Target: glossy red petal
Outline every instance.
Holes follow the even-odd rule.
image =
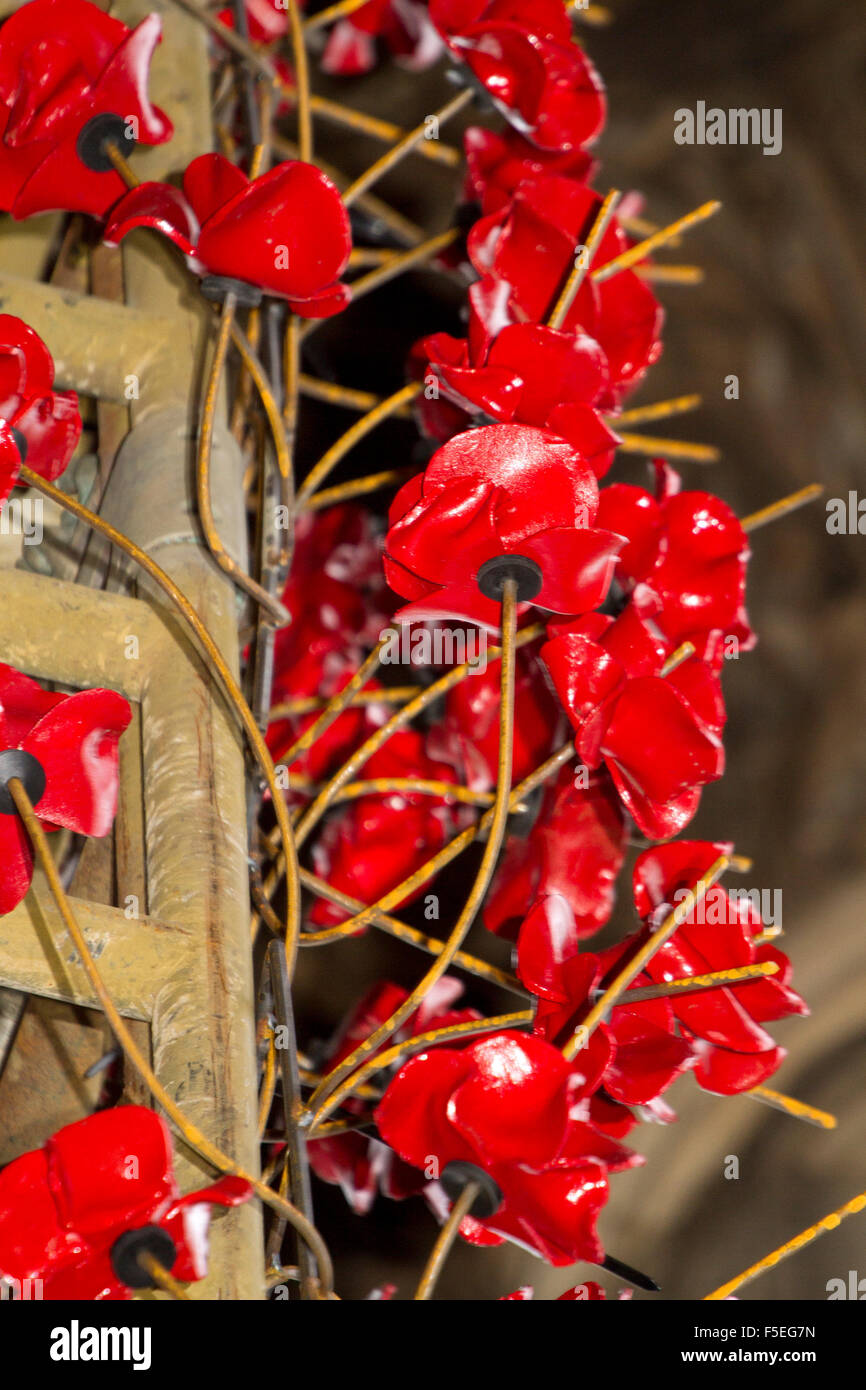
[[[336,187],[317,167],[298,161],[286,161],[248,184],[208,217],[201,229],[196,254],[212,273],[237,277],[255,283],[267,291],[295,301],[305,301],[332,313],[336,282],[347,265],[352,243],[348,215]]]
[[[18,477],[20,466],[20,453],[16,442],[11,432],[11,426],[4,420],[0,419],[0,506],[4,503],[14,487]]]
[[[616,878],[625,854],[625,826],[618,802],[605,776],[592,778],[587,787],[575,785],[574,768],[565,764],[546,796],[534,827],[525,843],[511,836],[484,910],[484,921],[488,929],[509,934],[528,913],[537,896],[560,894],[570,905],[578,935],[582,938],[604,926],[612,911]]]
[[[150,64],[161,37],[162,21],[158,13],[151,13],[124,39],[110,59],[95,85],[88,116],[100,111],[113,111],[127,119],[133,118],[136,122],[136,139],[145,144],[158,144],[169,140],[173,133],[172,124],[164,113],[150,103],[147,88]]]
[[[387,556],[419,578],[436,585],[457,584],[473,578],[485,560],[502,553],[503,547],[496,525],[495,515],[498,498],[494,486],[488,482],[469,478],[434,491],[403,517],[391,525],[386,540]],[[404,593],[405,597],[416,597],[411,593]]]
[[[437,1161],[439,1172],[451,1161],[460,1158],[477,1163],[477,1154],[461,1137],[448,1120],[447,1109],[452,1093],[471,1072],[472,1063],[465,1053],[438,1047],[431,1052],[418,1054],[403,1065],[388,1087],[375,1112],[376,1122],[381,1135],[406,1161],[423,1170],[429,1167],[431,1158]]]
[[[50,710],[68,698],[64,694],[44,690],[39,683],[8,665],[0,662],[0,747],[7,748],[20,747],[24,739],[37,722]]]
[[[242,170],[219,152],[200,155],[188,165],[183,175],[183,195],[192,209],[199,226],[216,213],[234,197],[245,192],[250,182]]]
[[[568,525],[592,526],[596,513],[599,492],[593,474],[573,448],[552,432],[527,426],[504,424],[464,432],[437,450],[424,473],[424,496],[454,481],[482,481],[501,490],[504,498],[497,508],[497,530],[510,545],[539,530]]]
[[[645,797],[658,802],[667,802],[689,789],[701,786],[721,776],[724,769],[724,754],[719,738],[699,722],[692,710],[664,679],[652,677],[639,677],[627,683],[617,701],[602,743],[602,752]]]
[[[115,245],[136,228],[143,227],[158,231],[169,238],[186,255],[194,255],[198,228],[193,211],[180,191],[165,183],[146,182],[127,192],[111,211],[102,238],[110,245]]]
[[[744,1054],[714,1047],[707,1047],[701,1051],[695,1071],[696,1079],[703,1089],[721,1095],[740,1094],[766,1082],[778,1069],[787,1054],[784,1048],[773,1047],[766,1051],[749,1054]]]
[[[102,1111],[58,1131],[46,1144],[49,1183],[63,1224],[90,1236],[131,1225],[163,1202],[178,1195],[172,1171],[172,1145],[166,1124],[152,1111],[142,1106],[128,1106]]]
[[[124,698],[108,690],[90,690],[70,696],[44,715],[25,737],[21,746],[40,760],[46,773],[47,786],[37,808],[40,818],[86,835],[104,836],[110,829],[116,812],[118,771],[118,739],[131,720],[131,708]]]
[[[29,889],[33,870],[33,851],[28,837],[17,815],[0,814],[0,917],[10,912],[22,901]]]
[[[41,397],[51,392],[54,379],[54,365],[50,353],[39,335],[21,319],[13,315],[1,314],[0,319],[0,416],[7,418],[18,411],[23,400],[29,397]]]
[[[509,552],[517,552],[535,561],[542,572],[543,584],[534,601],[540,608],[563,614],[579,614],[591,611],[605,601],[611,584],[620,542],[618,537],[605,531],[560,527],[539,532],[507,546]]]
[[[547,420],[548,426],[568,441],[590,465],[596,477],[600,479],[608,472],[613,463],[616,449],[620,442],[619,436],[612,431],[594,407],[576,402],[567,402],[554,407]]]
[[[503,1207],[485,1224],[493,1231],[526,1246],[556,1266],[572,1264],[580,1259],[599,1264],[604,1253],[596,1231],[596,1220],[609,1194],[606,1170],[602,1164],[589,1160],[579,1163],[564,1162],[537,1173],[516,1165],[495,1173],[505,1196]]]
[[[643,1105],[656,1097],[670,1085],[694,1060],[692,1048],[685,1039],[674,1036],[672,1032],[655,1026],[626,1008],[614,1010],[615,1021],[616,1054],[604,1077],[605,1090],[614,1099],[628,1105]]]
[[[558,1050],[532,1035],[503,1032],[477,1042],[465,1050],[473,1068],[464,1081],[456,1087],[448,1103],[448,1119],[487,1164],[524,1163],[534,1167],[554,1160],[565,1138],[569,1107],[569,1066]]]
[[[624,688],[626,673],[620,661],[597,642],[579,632],[565,632],[541,646],[540,657],[549,674],[555,690],[576,732],[581,755],[591,767],[597,766],[600,756],[601,742],[616,701]]]
[[[744,610],[746,570],[750,553],[747,538],[733,511],[720,499],[707,492],[681,492],[662,504],[667,545],[654,570],[646,575],[646,582],[662,601],[665,630],[676,644],[692,633],[717,628],[736,635],[746,649],[755,644]]]
[[[556,1002],[568,1002],[570,980],[566,979],[563,966],[578,954],[580,938],[569,902],[562,894],[548,893],[537,898],[521,926],[518,941],[518,973],[522,982],[534,995]],[[585,970],[587,991],[595,974],[595,959],[588,955],[580,960]]]
[[[618,563],[618,576],[633,582],[644,578],[654,565],[662,545],[666,543],[663,515],[656,501],[642,488],[627,484],[616,483],[601,489],[599,499],[598,524],[624,537],[628,542],[620,552]]]

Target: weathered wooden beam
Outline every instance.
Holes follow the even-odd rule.
[[[38,678],[80,687],[102,686],[116,690],[132,700],[140,698],[147,663],[158,645],[165,645],[166,629],[145,602],[128,596],[94,589],[37,575],[25,570],[3,570],[0,583],[0,659]]]
[[[0,276],[0,312],[19,316],[42,337],[54,358],[56,386],[108,401],[126,403],[137,394],[156,392],[156,378],[168,371],[174,355],[170,334],[170,319],[90,295],[84,295],[3,272]]]
[[[155,996],[164,980],[175,970],[182,971],[191,956],[192,936],[185,929],[164,924],[149,917],[127,918],[122,910],[72,898],[73,909],[121,1014],[146,1021],[152,1017]],[[45,884],[35,886],[18,908],[0,918],[0,986],[88,1007],[100,1007]]]

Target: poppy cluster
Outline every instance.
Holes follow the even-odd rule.
[[[725,1095],[750,1089],[774,1073],[784,1055],[764,1026],[806,1007],[789,986],[790,963],[766,938],[758,913],[717,884],[582,1038],[583,1020],[653,930],[727,847],[673,839],[689,826],[704,791],[724,772],[723,660],[755,643],[745,607],[748,540],[733,510],[708,490],[686,490],[669,464],[652,459],[648,488],[607,478],[617,459],[617,417],[661,352],[662,310],[638,264],[593,276],[636,244],[624,212],[641,206],[630,196],[581,260],[602,205],[591,147],[605,117],[602,86],[572,38],[563,4],[434,0],[427,15],[464,76],[506,117],[505,130],[468,129],[461,220],[467,235],[439,264],[468,283],[464,337],[430,331],[411,348],[406,370],[420,385],[414,418],[434,452],[392,499],[385,531],[356,503],[304,518],[285,599],[294,621],[276,643],[275,721],[268,738],[277,760],[348,680],[389,622],[415,630],[476,633],[476,651],[500,631],[500,601],[482,583],[491,561],[530,564],[538,581],[519,601],[512,782],[520,783],[572,740],[575,749],[509,819],[504,849],[480,916],[489,931],[514,942],[514,969],[533,1006],[529,1031],[501,1030],[427,1046],[379,1081],[380,1101],[350,1097],[342,1110],[358,1127],[310,1142],[311,1163],[321,1179],[338,1184],[357,1213],[368,1213],[377,1197],[422,1196],[441,1221],[463,1182],[483,1177],[487,1206],[463,1217],[461,1235],[477,1245],[514,1241],[556,1265],[605,1258],[596,1226],[613,1175],[642,1161],[621,1143],[641,1117],[670,1122],[669,1088],[690,1072],[703,1088]],[[364,794],[332,805],[307,852],[316,876],[357,904],[391,897],[391,909],[427,928],[417,886],[398,902],[392,893],[469,821],[448,785],[489,796],[497,777],[500,660],[493,657],[452,686],[416,730],[400,729],[363,764]],[[293,765],[312,785],[291,787],[291,803],[301,806],[388,717],[393,680],[421,688],[449,664],[405,659],[398,671],[386,666]],[[368,69],[378,37],[417,63],[424,49],[393,38],[419,7],[371,2],[331,30],[324,59],[336,73]],[[387,983],[369,990],[320,1057],[325,1076],[401,1007],[407,991]],[[454,1005],[461,987],[447,975],[395,1037],[400,1042],[480,1015]],[[635,836],[651,843],[632,868],[637,927],[616,944],[599,947]],[[693,992],[665,990],[673,980],[766,962],[777,965],[774,975]],[[351,912],[321,894],[307,908],[307,929],[336,926]],[[603,1297],[592,1283],[562,1297]]]
[[[512,811],[480,919],[489,932],[514,943],[509,989],[525,995],[524,1027],[490,1026],[447,973],[388,1042],[425,1046],[345,1100],[335,1128],[308,1143],[313,1172],[340,1187],[358,1215],[378,1199],[421,1196],[441,1222],[464,1182],[478,1183],[485,1199],[461,1220],[462,1237],[484,1247],[511,1241],[557,1266],[606,1258],[597,1226],[612,1176],[643,1161],[621,1143],[640,1118],[671,1121],[670,1088],[687,1073],[716,1095],[744,1093],[770,1078],[785,1057],[766,1025],[807,1010],[754,905],[716,883],[597,1018],[595,1004],[728,844],[677,839],[724,768],[723,660],[755,644],[745,607],[748,539],[733,510],[709,491],[685,488],[669,465],[654,459],[648,488],[615,479],[618,417],[660,354],[663,313],[640,265],[617,263],[636,243],[622,202],[599,236],[594,146],[605,120],[604,85],[574,37],[564,0],[369,0],[326,30],[321,61],[326,73],[355,75],[371,68],[380,40],[410,69],[444,55],[504,129],[468,129],[459,236],[436,266],[466,287],[465,337],[429,328],[408,352],[407,373],[421,386],[413,408],[425,464],[400,486],[385,517],[357,502],[299,510],[283,603],[292,620],[275,634],[268,745],[293,815],[300,818],[328,782],[325,811],[303,844],[303,932],[327,932],[387,895],[405,936],[438,953],[426,931],[457,895],[462,874],[408,881],[494,800],[500,749],[500,653],[485,654],[502,627],[501,593],[484,576],[519,573],[511,781],[538,783]],[[84,0],[33,0],[0,26],[0,202],[17,217],[57,207],[99,215],[111,245],[143,227],[169,238],[198,276],[277,297],[304,318],[329,318],[349,303],[350,220],[335,184],[317,167],[291,158],[252,178],[225,154],[201,153],[176,185],[151,181],[126,190],[105,149],[134,138],[152,144],[170,138],[171,124],[147,99],[148,66],[160,33],[156,15],[130,30]],[[142,1228],[160,1232],[176,1278],[202,1277],[202,1208],[244,1200],[248,1189],[231,1179],[180,1199],[165,1129],[152,1113],[132,1107],[97,1114],[0,1173],[0,1276],[44,1279],[47,1297],[127,1298],[117,1247]],[[44,829],[105,836],[116,813],[118,742],[132,715],[126,701],[108,689],[64,694],[0,665],[0,768],[38,768],[34,807]],[[0,504],[14,487],[22,460],[48,480],[66,468],[82,429],[75,396],[54,389],[53,361],[31,328],[4,314],[0,319]],[[389,981],[370,988],[314,1062],[326,1078],[405,1004],[409,991]],[[463,659],[444,656],[443,635],[482,656],[417,720],[374,740],[348,786],[340,769],[400,708]],[[32,882],[32,848],[16,814],[0,798],[0,914],[16,908]],[[391,626],[431,639],[394,664],[386,657],[333,719],[329,708]],[[614,944],[599,945],[634,841],[642,847],[631,871],[636,927]],[[246,29],[254,44],[280,44],[289,20],[277,0],[246,0]],[[688,991],[672,982],[765,963],[776,973]],[[563,1293],[564,1301],[605,1297],[592,1281]],[[478,1032],[430,1041],[427,1035],[469,1022]]]

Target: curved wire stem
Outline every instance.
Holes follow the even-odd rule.
[[[479,1184],[472,1182],[468,1182],[454,1203],[446,1220],[441,1228],[426,1265],[414,1297],[414,1301],[427,1301],[431,1299],[440,1275],[457,1236],[463,1219],[467,1216],[479,1191]]]
[[[366,691],[360,690],[355,693],[350,703],[353,708],[371,704],[403,704],[414,698],[422,691],[423,687],[415,685],[389,687],[378,690]],[[293,698],[272,706],[268,715],[269,724],[283,719],[296,717],[324,709],[329,702],[326,697],[312,696]]]
[[[257,1131],[260,1140],[264,1134],[276,1088],[276,1058],[275,1035],[271,1029],[268,1041],[268,1049],[262,1086],[259,1099],[258,1124]]]
[[[365,496],[386,487],[393,487],[401,484],[418,473],[416,467],[409,465],[394,469],[385,470],[356,479],[350,480],[330,488],[320,489],[309,497],[306,502],[306,510],[320,510],[360,496]]]
[[[406,404],[414,400],[423,388],[423,383],[413,382],[384,399],[352,425],[327,451],[311,470],[298,492],[298,501],[301,506],[314,499],[315,491],[350,450],[382,421],[388,418]]]
[[[307,870],[301,869],[301,881],[304,887],[350,912],[368,914],[365,919],[371,925],[429,954],[439,955],[446,945],[440,938],[432,937],[382,910],[374,907],[366,908],[362,903],[323,881]],[[489,963],[459,950],[452,958],[452,966],[527,998],[529,994],[517,977]],[[327,937],[323,934],[316,939],[310,939],[314,934],[301,934],[300,947],[322,945],[345,937]]]
[[[225,574],[267,612],[276,623],[283,624],[289,619],[284,606],[242,569],[228,552],[219,535],[213,514],[210,490],[210,467],[217,398],[228,349],[236,303],[235,296],[230,292],[225,298],[204,401],[199,431],[196,476],[197,500],[200,520],[209,551]]]
[[[866,1209],[866,1192],[858,1195],[817,1222],[705,1297],[704,1301],[721,1301],[730,1297],[737,1289],[798,1251],[827,1231],[835,1230],[843,1220]]]
[[[711,199],[666,227],[661,229],[591,272],[592,276],[596,283],[600,283],[642,261],[654,251],[663,245],[671,243],[685,231],[715,215],[721,208],[721,201]]]
[[[329,1253],[319,1232],[295,1206],[271,1190],[262,1180],[247,1172],[208,1138],[184,1113],[160,1082],[135,1041],[126,1023],[117,1009],[68,900],[44,832],[23,784],[15,777],[8,782],[9,791],[69,935],[80,957],[93,989],[120,1045],[157,1102],[167,1114],[187,1144],[218,1171],[238,1176],[248,1182],[257,1196],[291,1224],[310,1249],[317,1262],[322,1293],[326,1297],[333,1286],[333,1269]]]
[[[28,484],[101,534],[139,566],[167,596],[197,640],[221,686],[228,703],[235,712],[244,730],[271,795],[278,824],[287,872],[287,912],[285,928],[286,957],[290,978],[294,970],[300,926],[301,894],[297,854],[291,823],[269,751],[253,715],[222,654],[191,603],[174,582],[149,555],[113,526],[22,464],[19,476]]]
[[[359,1044],[323,1081],[310,1098],[309,1107],[320,1119],[325,1117],[314,1109],[332,1096],[339,1084],[386,1042],[418,1007],[428,992],[445,972],[469,931],[489,886],[505,835],[510,800],[513,745],[517,602],[515,581],[505,580],[501,605],[502,651],[500,690],[499,746],[496,795],[488,837],[474,883],[458,919],[441,952],[420,982],[393,1014]]]
[[[280,477],[289,478],[292,472],[290,449],[282,417],[267,376],[259,358],[246,335],[233,316],[230,327],[231,337],[256,388],[271,429]]]
[[[293,64],[296,87],[296,104],[300,158],[305,162],[310,163],[313,157],[313,128],[312,124],[309,67],[298,0],[287,0]]]
[[[344,204],[348,206],[364,193],[387,172],[395,166],[416,146],[426,139],[430,139],[431,121],[444,123],[467,106],[474,98],[474,89],[468,85],[430,117],[426,117],[413,129],[388,150],[372,165],[355,179],[343,195]]]
[[[334,801],[352,800],[367,796],[410,795],[424,795],[451,799],[467,805],[486,807],[491,806],[495,799],[495,793],[474,790],[466,786],[435,779],[384,777],[350,783],[343,787]],[[524,805],[512,808],[516,811],[526,810]]]

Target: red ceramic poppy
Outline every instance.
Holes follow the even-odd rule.
[[[452,764],[465,784],[475,791],[488,791],[496,785],[499,742],[500,678],[501,661],[489,662],[484,673],[474,674],[451,689],[446,696],[443,716],[430,731],[427,745],[431,755]],[[536,657],[524,647],[518,651],[515,680],[515,723],[512,766],[512,782],[520,781],[538,766],[556,746],[562,716],[557,703],[548,689]]]
[[[6,422],[15,434],[23,462],[51,482],[63,473],[73,453],[81,432],[81,421],[75,392],[53,392],[54,365],[50,354],[39,336],[21,320],[11,315],[0,315],[0,419]]]
[[[315,872],[333,886],[367,904],[375,902],[438,851],[460,828],[462,820],[458,804],[444,797],[403,791],[396,793],[363,796],[351,802],[330,818],[312,850]],[[361,774],[364,780],[380,778],[414,778],[456,783],[454,769],[427,756],[424,736],[413,730],[399,730],[367,761]],[[348,913],[323,899],[316,900],[310,919],[317,925],[328,925],[346,920]],[[411,901],[415,894],[400,901]]]
[[[786,1054],[761,1025],[791,1015],[809,1013],[805,1002],[789,986],[791,971],[789,958],[770,944],[756,946],[754,938],[764,930],[760,914],[753,902],[716,884],[647,965],[648,974],[657,982],[768,961],[778,964],[778,974],[741,985],[684,994],[673,999],[673,1008],[685,1034],[692,1037],[698,1059],[694,1075],[704,1089],[724,1095],[747,1091],[767,1080],[778,1068]],[[732,850],[728,843],[680,841],[648,850],[639,856],[634,869],[635,908],[651,927],[664,918],[720,856]]]
[[[683,828],[695,814],[702,786],[721,777],[725,766],[721,736],[726,716],[719,681],[707,665],[696,657],[689,658],[664,677],[659,674],[670,649],[651,626],[630,604],[616,620],[598,614],[567,624],[551,624],[549,631],[555,634],[540,653],[576,732],[575,747],[589,769],[605,764],[624,804],[643,833],[654,839],[668,838]]]
[[[610,779],[603,773],[591,775],[585,786],[576,782],[575,767],[565,764],[546,790],[536,821],[527,836],[511,835],[483,910],[485,927],[512,939],[532,907],[554,894],[568,906],[576,933],[580,939],[593,934],[607,922],[613,909],[616,879],[625,854],[626,838],[625,819]]]
[[[604,1256],[594,1225],[608,1194],[608,1173],[632,1166],[642,1161],[574,1116],[581,1093],[579,1078],[559,1052],[541,1039],[508,1031],[491,1035],[460,1050],[443,1047],[410,1058],[394,1077],[375,1113],[381,1135],[407,1162],[429,1173],[433,1161],[441,1174],[452,1161],[466,1161],[488,1172],[504,1196],[500,1208],[489,1219],[465,1218],[460,1233],[473,1243],[498,1244],[504,1239],[517,1241],[557,1266],[583,1259],[598,1263]]]
[[[546,322],[575,262],[576,249],[584,245],[602,203],[600,196],[574,179],[548,174],[522,180],[510,202],[475,224],[466,242],[471,263],[481,276],[491,276],[508,286],[506,306],[509,321]],[[562,325],[563,329],[581,329],[600,344],[607,358],[615,401],[634,388],[660,354],[663,311],[648,286],[631,270],[624,270],[599,283],[587,274]],[[591,267],[596,270],[616,257],[632,243],[614,218],[598,245]]]
[[[363,1133],[352,1131],[329,1138],[311,1140],[307,1147],[313,1172],[322,1180],[340,1187],[348,1203],[357,1214],[364,1215],[369,1212],[378,1193],[393,1200],[403,1200],[409,1196],[423,1195],[440,1220],[447,1213],[447,1199],[438,1184],[428,1181],[380,1140]],[[389,982],[372,986],[343,1024],[330,1047],[323,1073],[328,1074],[400,1006],[408,996],[407,990]],[[445,976],[429,991],[420,1007],[406,1022],[395,1038],[400,1040],[432,1030],[482,1017],[475,1010],[451,1008],[463,993],[463,985],[453,977]],[[350,1114],[362,1115],[367,1108],[366,1102],[349,1097],[344,1107]]]
[[[620,539],[609,532],[592,529],[597,507],[597,484],[592,470],[572,446],[549,432],[521,425],[494,425],[461,433],[436,452],[424,472],[404,485],[391,506],[385,556],[385,576],[395,592],[412,601],[397,614],[399,621],[451,617],[496,630],[499,624],[499,605],[481,594],[475,579],[485,561],[506,554],[526,556],[540,566],[542,583],[534,603],[558,613],[583,613],[596,607],[606,597]]]
[[[425,391],[417,401],[421,423],[427,433],[442,443],[474,421],[489,419],[545,427],[568,441],[600,478],[609,470],[619,439],[605,424],[599,411],[610,398],[610,377],[606,357],[596,341],[580,331],[561,332],[539,324],[508,324],[500,329],[502,284],[489,276],[470,288],[469,336],[465,341],[440,332],[420,340],[409,357],[415,374],[425,381]]]
[[[109,832],[116,812],[118,781],[118,739],[131,720],[131,708],[124,698],[110,690],[96,689],[68,695],[46,691],[38,683],[7,665],[0,664],[0,751],[22,749],[37,759],[46,774],[46,787],[35,808],[44,829],[51,830],[63,827],[84,835],[102,837]],[[32,847],[17,814],[0,814],[0,914],[8,913],[23,899],[30,885],[32,873]]]
[[[376,64],[377,40],[382,40],[401,66],[413,71],[421,71],[437,61],[443,50],[443,43],[430,19],[427,6],[412,0],[370,0],[333,26],[329,33],[321,64],[324,73],[340,76],[356,76],[370,71]]]
[[[617,578],[627,591],[633,591],[635,605],[651,613],[656,624],[675,645],[690,639],[700,655],[706,656],[709,648],[719,647],[715,637],[736,638],[739,650],[750,650],[756,643],[744,606],[747,568],[750,552],[747,536],[729,505],[707,491],[679,491],[679,477],[669,468],[660,471],[655,497],[641,487],[618,483],[604,489],[599,502],[599,522],[629,540],[617,562]]]
[[[166,1125],[153,1111],[136,1105],[102,1111],[58,1131],[43,1148],[26,1153],[6,1166],[0,1174],[0,1275],[17,1281],[40,1280],[45,1300],[123,1300],[131,1298],[134,1290],[118,1276],[111,1254],[117,1240],[144,1227],[156,1227],[174,1243],[175,1260],[166,1262],[175,1278],[187,1282],[203,1278],[207,1272],[207,1236],[211,1206],[234,1207],[251,1197],[250,1184],[236,1177],[225,1177],[213,1185],[181,1197],[173,1175],[171,1139]]]
[[[580,940],[568,901],[554,892],[538,901],[521,927],[518,939],[518,975],[529,990],[538,997],[534,1032],[556,1045],[562,1047],[588,1012],[599,990],[617,973],[630,947],[619,945],[598,955],[579,951]],[[645,1105],[657,1098],[679,1075],[698,1060],[689,1041],[678,1036],[673,1006],[667,998],[629,1004],[627,989],[621,1005],[611,1010],[609,1018],[595,1029],[585,1048],[576,1053],[575,1065],[612,1100],[627,1106]],[[652,983],[650,975],[640,974],[629,988],[638,988]]]
[[[129,191],[113,210],[105,231],[105,240],[114,245],[135,228],[144,226],[165,234],[188,257],[195,272],[231,278],[255,285],[269,294],[286,299],[293,311],[307,318],[329,317],[344,308],[351,298],[349,287],[338,282],[351,254],[351,237],[348,215],[335,185],[315,166],[298,161],[286,161],[252,181],[223,155],[207,154],[194,159],[184,174],[183,192],[167,184],[145,183]]]
[[[502,133],[475,126],[465,130],[464,138],[467,172],[463,195],[467,201],[480,203],[482,215],[488,215],[498,211],[507,204],[522,181],[548,173],[555,173],[582,183],[590,182],[598,166],[589,154],[582,150],[562,152],[541,150],[524,138],[517,130],[509,129]]]
[[[18,218],[53,209],[86,212],[103,217],[126,187],[108,159],[100,159],[99,132],[122,146],[129,130],[136,141],[150,145],[164,143],[172,136],[172,125],[163,112],[151,105],[146,94],[150,63],[162,29],[158,14],[148,15],[133,31],[86,0],[30,0],[7,19],[0,30],[0,205]],[[95,168],[93,153],[83,158],[90,142],[99,168]]]
[[[606,112],[604,86],[593,65],[572,38],[570,20],[560,0],[445,0],[431,0],[430,16],[453,56],[466,65],[501,114],[535,145],[546,150],[570,151],[592,143],[603,128]]]

